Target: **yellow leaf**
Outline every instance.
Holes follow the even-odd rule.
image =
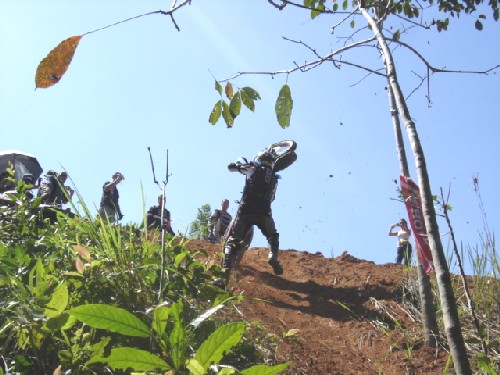
[[[231,83],[227,83],[225,87],[225,93],[228,99],[231,100],[233,97],[233,87]]]
[[[35,78],[36,88],[47,88],[52,86],[58,82],[65,73],[74,55],[76,49],[82,36],[72,36],[62,42],[51,51],[40,63],[37,68]]]

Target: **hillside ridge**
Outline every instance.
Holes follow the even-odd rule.
[[[405,308],[402,302],[402,283],[416,271],[393,263],[378,265],[373,262],[356,258],[347,252],[335,258],[326,258],[320,253],[292,250],[280,250],[280,260],[284,269],[284,275],[275,276],[267,262],[267,248],[251,248],[244,254],[237,280],[228,285],[233,293],[249,297],[236,306],[241,318],[249,322],[259,322],[268,331],[283,339],[277,349],[277,357],[280,362],[294,362],[284,374],[386,374],[442,374],[448,354],[444,349],[434,350],[423,345],[421,326],[417,317]],[[190,241],[186,247],[194,249],[204,249],[208,252],[212,262],[218,262],[221,247],[206,241]]]

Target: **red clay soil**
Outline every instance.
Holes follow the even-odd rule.
[[[355,258],[347,253],[335,258],[326,258],[322,255],[293,250],[282,250],[279,257],[285,271],[283,275],[275,276],[267,262],[267,248],[250,248],[242,259],[238,280],[232,280],[230,286],[234,294],[242,293],[247,297],[256,297],[265,301],[248,298],[237,305],[241,319],[250,322],[259,322],[268,331],[284,339],[278,344],[277,362],[294,362],[284,373],[296,375],[363,374],[442,374],[449,354],[443,349],[436,350],[424,346],[421,333],[421,325],[404,307],[401,301],[401,285],[409,272],[400,265],[392,264],[377,265],[372,262]],[[203,248],[208,251],[214,261],[218,261],[220,247],[205,241],[192,241],[186,247],[196,249]]]

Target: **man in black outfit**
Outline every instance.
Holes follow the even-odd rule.
[[[161,221],[162,207],[163,209],[163,226],[166,232],[174,236],[175,236],[175,232],[173,230],[171,226],[171,216],[169,210],[163,207],[163,197],[161,194],[158,198],[158,206],[152,206],[147,212],[147,227],[150,229],[155,228],[159,230],[161,229]]]
[[[279,242],[279,235],[276,229],[274,220],[272,216],[271,204],[275,197],[275,193],[278,182],[278,177],[274,171],[274,158],[272,154],[268,152],[262,152],[256,157],[255,161],[242,163],[239,161],[228,165],[228,169],[233,172],[239,172],[246,175],[245,185],[233,228],[232,233],[225,246],[224,253],[223,267],[226,273],[226,281],[228,280],[236,255],[241,249],[241,241],[253,225],[257,226],[268,241],[269,249],[268,264],[272,267],[275,274],[280,276],[284,271],[278,260]]]

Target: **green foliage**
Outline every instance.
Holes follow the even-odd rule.
[[[291,95],[291,91],[289,86],[285,84],[280,90],[275,106],[275,111],[277,116],[278,122],[282,128],[286,128],[290,126],[290,122],[293,105],[293,101]]]
[[[209,236],[209,221],[211,214],[211,206],[208,204],[204,204],[199,208],[197,210],[197,215],[195,220],[191,223],[189,231],[189,238],[194,239],[200,239],[207,240]]]
[[[255,101],[261,99],[257,91],[249,87],[244,87],[235,92],[232,83],[226,83],[224,90],[226,97],[229,101],[229,104],[223,97],[223,92],[222,87],[219,82],[215,81],[215,89],[222,98],[216,102],[209,117],[209,121],[213,126],[218,122],[221,116],[224,120],[228,128],[230,128],[234,125],[234,121],[237,116],[240,115],[242,104],[253,112],[255,109]]]
[[[118,226],[91,217],[84,205],[85,216],[69,217],[60,212],[52,214],[52,222],[45,217],[37,199],[27,199],[29,188],[21,181],[13,199],[17,202],[0,209],[0,367],[10,373],[31,374],[59,372],[85,374],[135,370],[153,373],[172,369],[177,374],[189,374],[188,363],[205,368],[208,361],[225,363],[229,367],[249,368],[257,364],[257,346],[247,346],[240,330],[246,324],[222,325],[215,315],[231,298],[228,293],[210,285],[212,278],[220,276],[220,266],[207,267],[200,258],[206,255],[203,250],[195,252],[186,248],[186,242],[172,239],[166,243],[164,280],[160,283],[161,271],[160,256],[162,249],[156,237],[151,239],[135,225]]]

